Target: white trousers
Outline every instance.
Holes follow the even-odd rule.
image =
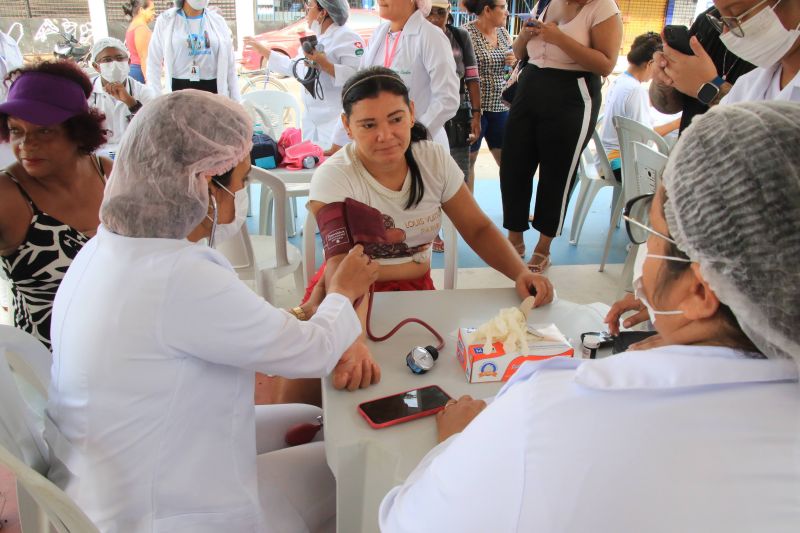
[[[321,431],[312,443],[285,449],[284,437],[287,429],[298,423],[316,423],[316,417],[323,413],[318,407],[302,404],[256,405],[256,425],[257,461],[260,501],[269,531],[277,533],[335,532],[335,480],[327,465]]]

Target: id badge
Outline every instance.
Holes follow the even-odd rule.
[[[200,80],[200,75],[199,68],[195,65],[193,65],[190,70],[190,74],[189,79],[190,82],[199,82]]]

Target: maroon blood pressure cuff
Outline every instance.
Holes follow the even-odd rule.
[[[335,202],[327,204],[318,211],[316,218],[322,240],[325,258],[328,259],[336,255],[346,253],[357,244],[376,243],[387,242],[386,229],[384,223],[383,216],[379,210],[347,197],[344,202]]]

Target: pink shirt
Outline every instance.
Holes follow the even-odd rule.
[[[591,28],[620,12],[618,7],[614,0],[593,0],[582,8],[574,18],[568,22],[559,24],[560,30],[584,46],[591,46],[590,32]],[[575,71],[583,71],[588,70],[576,62],[556,45],[545,43],[541,38],[533,37],[528,43],[526,47],[530,63],[542,68],[550,68]],[[546,22],[556,21],[554,16],[562,10],[566,0],[552,0],[542,15],[542,20]]]

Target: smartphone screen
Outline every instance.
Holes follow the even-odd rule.
[[[406,418],[412,418],[423,413],[436,410],[442,408],[451,397],[437,386],[433,385],[366,402],[359,405],[361,412],[376,426],[386,425],[390,422]]]

